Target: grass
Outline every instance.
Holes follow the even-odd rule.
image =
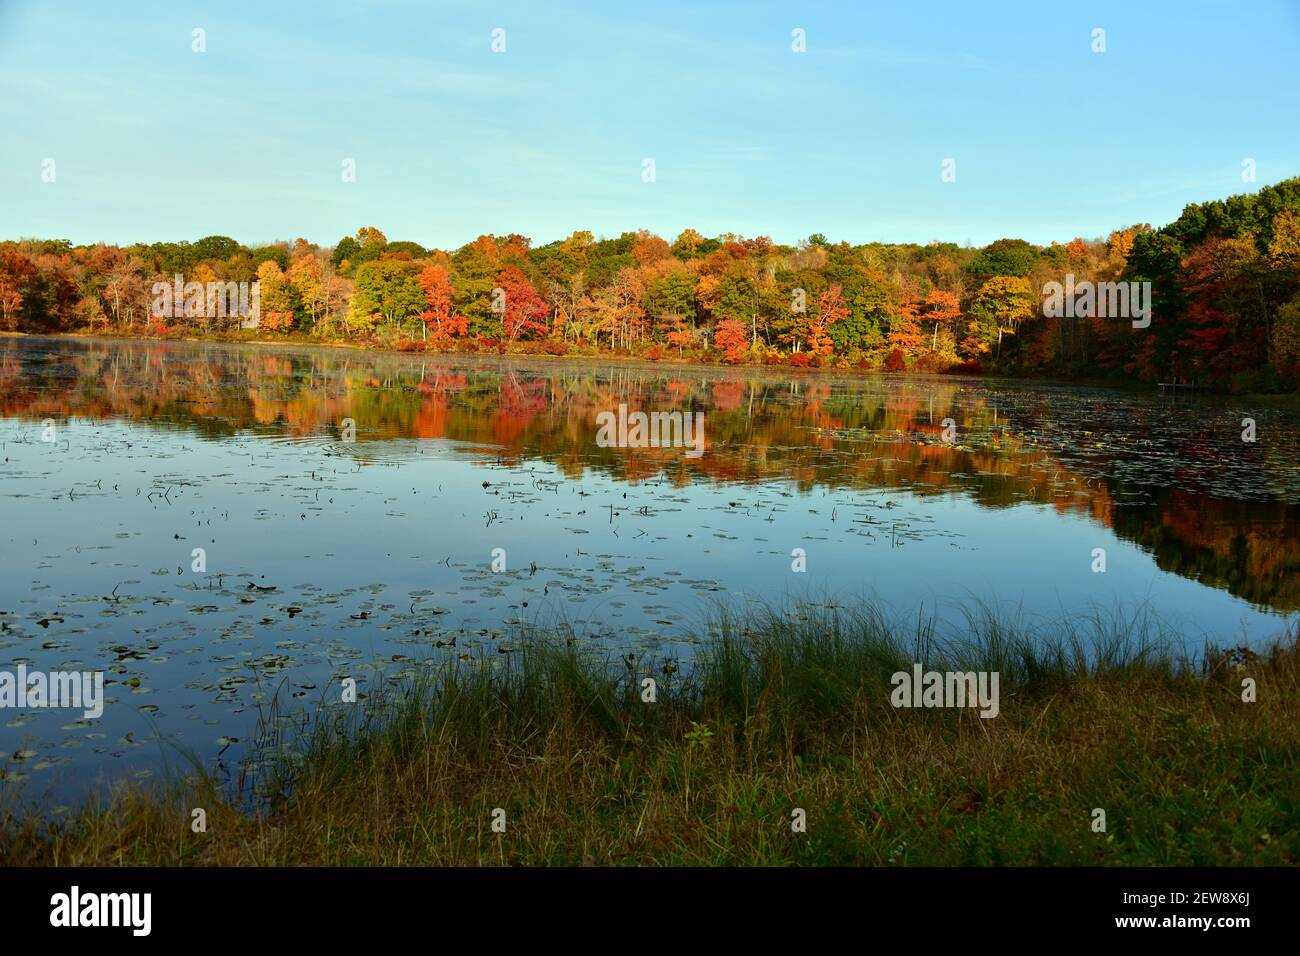
[[[424,679],[355,704],[325,706],[283,759],[225,789],[202,771],[157,789],[123,788],[55,823],[11,797],[0,810],[0,865],[326,865],[992,865],[1015,864],[1231,865],[1294,864],[1300,856],[1300,669],[1293,635],[1264,653],[1208,651],[1199,661],[1181,660],[1151,614],[1111,614],[1034,629],[982,609],[969,614],[962,640],[939,640],[926,620],[901,626],[874,608],[801,607],[712,620],[695,659],[684,664],[598,655],[558,629],[487,665],[453,660],[433,667]],[[998,670],[1001,714],[984,720],[970,710],[891,707],[890,676],[915,661],[935,670]],[[206,809],[207,832],[191,832],[191,809]],[[806,833],[791,832],[794,809],[806,811]],[[1258,700],[1242,702],[1242,680],[1254,679]],[[657,680],[655,703],[641,700],[646,677]],[[1105,810],[1106,832],[1093,832],[1094,808]],[[505,810],[505,833],[491,829],[496,809]]]

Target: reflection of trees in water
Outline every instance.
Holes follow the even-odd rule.
[[[0,414],[28,420],[74,417],[178,425],[212,439],[245,431],[287,436],[337,435],[343,418],[356,420],[359,443],[338,448],[363,460],[370,441],[401,438],[446,439],[505,461],[544,459],[575,479],[592,470],[629,482],[661,477],[678,487],[695,480],[793,482],[800,488],[906,488],[916,495],[959,494],[989,509],[1034,501],[1093,519],[1152,552],[1159,567],[1277,609],[1300,608],[1300,508],[1284,502],[1242,500],[1172,488],[1173,479],[1216,475],[1270,461],[1262,444],[1226,461],[1207,435],[1192,429],[1171,454],[1130,448],[1052,449],[1031,436],[1037,423],[1062,416],[1052,396],[1022,389],[1012,414],[987,389],[953,380],[886,383],[879,379],[785,378],[753,371],[587,366],[535,366],[514,362],[480,364],[325,350],[270,351],[260,348],[97,340],[78,342],[11,339],[0,342]],[[599,448],[594,417],[622,403],[632,410],[706,412],[707,455],[687,460],[677,448]],[[1136,462],[1159,480],[1145,482],[1146,502],[1116,505],[1127,485],[1113,475]],[[1138,434],[1161,427],[1150,407],[1125,407],[1125,424]],[[940,441],[944,418],[956,420],[958,443]],[[1088,415],[1113,415],[1115,410],[1094,404]]]
[[[1115,532],[1152,552],[1160,568],[1228,591],[1255,604],[1286,610],[1300,609],[1300,509],[1282,502],[1266,503],[1206,497],[1172,489],[1162,493],[1159,505],[1141,509],[1116,508]]]

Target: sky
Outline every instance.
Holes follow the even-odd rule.
[[[1040,243],[1099,237],[1129,224],[1173,221],[1187,204],[1243,193],[1300,173],[1300,0],[1164,0],[1000,2],[872,0],[838,3],[388,2],[0,0],[0,240],[34,236],[82,243],[176,241],[220,233],[253,244],[299,237],[328,246],[364,225],[431,247],[455,248],[484,233],[528,235],[539,246],[583,228],[605,237],[644,227],[671,239],[688,226],[710,236],[730,232],[791,243],[815,233],[855,243],[948,241],[981,245],[1008,236]]]

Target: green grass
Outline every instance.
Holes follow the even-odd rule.
[[[901,626],[870,606],[849,610],[807,606],[737,618],[723,614],[706,629],[697,660],[681,664],[596,655],[558,629],[490,662],[446,661],[417,682],[358,704],[325,706],[285,757],[223,789],[202,772],[154,790],[122,789],[54,824],[12,797],[0,811],[0,864],[433,865],[986,865],[1017,864],[1243,865],[1296,863],[1300,852],[1300,676],[1293,637],[1262,654],[1213,652],[1195,664],[1170,654],[1171,637],[1149,613],[1096,615],[1084,621],[1032,628],[980,608],[969,614],[964,639],[940,641],[925,620]],[[910,670],[913,660],[937,670],[998,670],[1002,711],[994,720],[952,709],[895,709],[889,702],[891,674]],[[207,810],[207,833],[190,832],[193,807]],[[645,677],[658,680],[656,703],[640,699]],[[806,810],[807,833],[791,832],[794,808]],[[1256,681],[1258,702],[1242,702],[1242,679]],[[1092,831],[1093,808],[1106,810],[1106,833]],[[506,832],[491,831],[495,808],[505,810]]]

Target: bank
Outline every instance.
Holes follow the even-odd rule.
[[[919,865],[1292,865],[1300,860],[1300,680],[1295,635],[1258,654],[1242,648],[1210,648],[1195,660],[1179,659],[1154,634],[1069,626],[1048,633],[1012,628],[990,617],[976,619],[964,640],[948,644],[898,626],[870,608],[809,607],[718,621],[702,635],[695,662],[592,655],[561,632],[533,635],[522,650],[486,664],[446,661],[421,681],[353,705],[329,704],[280,759],[241,771],[229,785],[200,770],[155,787],[125,786],[52,821],[9,789],[1,795],[0,864],[6,865]],[[918,662],[938,671],[999,674],[1000,701],[994,717],[967,706],[894,706],[890,691]]]

